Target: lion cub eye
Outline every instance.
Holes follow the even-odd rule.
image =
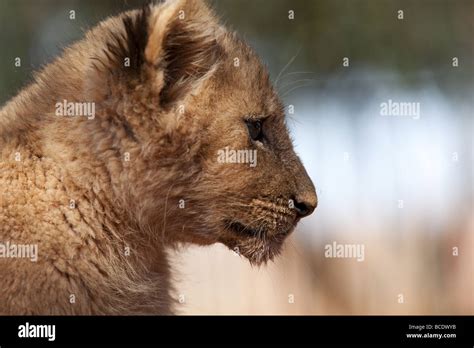
[[[263,138],[262,123],[260,120],[247,120],[246,122],[251,139],[255,141],[262,141]]]

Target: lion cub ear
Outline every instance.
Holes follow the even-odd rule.
[[[182,99],[200,84],[218,62],[221,55],[222,49],[216,40],[219,29],[216,17],[202,0],[170,0],[158,6],[152,6],[148,22],[148,38],[144,53],[145,64],[154,69],[155,88],[161,91],[159,95],[160,104],[165,108]]]
[[[95,45],[95,54],[91,56],[85,85],[86,95],[95,100],[103,100],[119,92],[122,85],[130,86],[143,85],[155,96],[163,108],[168,108],[174,103],[183,99],[196,88],[211,73],[221,57],[223,50],[217,41],[218,35],[223,32],[214,14],[202,0],[168,0],[157,5],[147,5],[141,9],[129,12],[116,19],[104,22],[98,33],[89,33],[90,44]],[[95,38],[101,35],[107,37],[105,45]]]

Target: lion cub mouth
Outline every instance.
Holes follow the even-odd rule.
[[[226,226],[228,226],[229,231],[233,232],[234,233],[238,236],[254,237],[258,237],[266,233],[266,230],[262,228],[258,229],[258,230],[247,225],[245,225],[237,221],[226,221]]]
[[[261,239],[269,236],[269,232],[266,228],[262,227],[258,228],[254,228],[248,225],[246,225],[238,221],[227,220],[225,224],[227,227],[227,229],[239,237],[246,237],[257,238]],[[273,234],[282,235],[286,235],[291,232],[292,228],[289,228],[281,230]]]
[[[254,199],[251,203],[247,205],[245,211],[236,211],[234,216],[230,216],[224,219],[221,233],[217,240],[232,250],[242,256],[246,257],[252,264],[259,265],[271,260],[280,253],[283,243],[288,236],[294,229],[299,220],[297,214],[286,205],[286,200],[282,199]]]

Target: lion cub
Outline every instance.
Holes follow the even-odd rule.
[[[268,74],[253,51],[233,33],[226,30],[204,2],[196,0],[180,0],[151,5],[106,20],[87,33],[83,40],[67,48],[61,56],[35,76],[34,82],[4,106],[0,113],[0,313],[8,314],[173,314],[173,299],[166,248],[188,243],[204,245],[223,243],[255,264],[265,263],[279,253],[283,242],[299,220],[313,211],[317,203],[314,187],[293,149],[285,124],[284,109],[270,82]]]

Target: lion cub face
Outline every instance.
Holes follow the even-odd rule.
[[[115,56],[132,56],[136,72],[131,75],[127,71],[123,78],[134,92],[147,90],[146,97],[140,94],[141,100],[147,98],[149,117],[128,114],[129,122],[139,140],[143,134],[161,134],[146,141],[147,149],[156,149],[155,159],[142,164],[141,175],[149,177],[162,170],[165,163],[180,174],[171,176],[166,201],[177,201],[182,197],[188,208],[182,209],[165,207],[167,232],[177,241],[203,244],[222,243],[247,258],[254,264],[261,264],[277,255],[284,241],[300,219],[312,213],[317,204],[315,189],[299,159],[294,152],[285,122],[284,108],[272,86],[267,72],[251,49],[233,34],[226,31],[217,21],[205,4],[197,0],[169,1],[124,19],[129,45],[117,42]],[[143,180],[135,180],[143,183],[141,201],[155,200],[157,207],[162,207],[163,196],[153,190],[153,182],[145,184]],[[141,32],[145,37],[137,41],[136,32]],[[146,121],[137,122],[137,117]]]
[[[201,145],[200,157],[201,169],[199,177],[186,192],[196,192],[193,198],[200,210],[198,220],[205,216],[204,231],[190,231],[190,235],[205,233],[211,242],[220,242],[249,259],[252,263],[259,264],[270,259],[280,251],[283,242],[301,218],[311,214],[316,207],[317,199],[314,187],[299,159],[294,152],[285,122],[284,107],[271,85],[267,71],[253,51],[233,34],[223,33],[217,37],[215,50],[220,52],[215,64],[210,70],[210,75],[190,96],[184,106],[189,112],[188,119],[198,125],[199,133],[196,137]]]
[[[219,42],[225,51],[218,67],[199,93],[191,99],[189,107],[194,111],[193,115],[203,127],[199,138],[202,145],[202,170],[198,185],[201,189],[198,194],[203,215],[207,217],[208,231],[216,241],[220,242],[249,259],[252,263],[259,264],[273,258],[280,250],[283,242],[301,218],[311,214],[316,207],[317,199],[314,187],[299,159],[294,152],[285,122],[284,108],[271,84],[266,70],[248,46],[228,33]]]

